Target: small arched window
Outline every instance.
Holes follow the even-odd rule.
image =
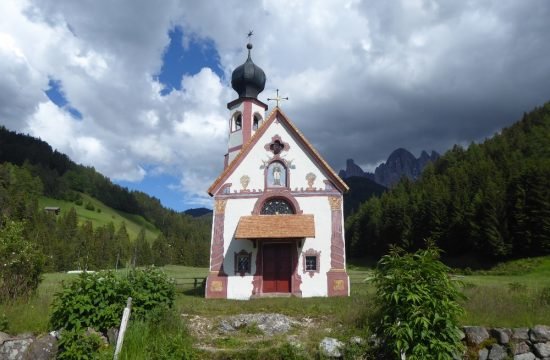
[[[255,131],[260,127],[262,120],[261,116],[260,115],[256,113],[255,115],[254,113],[253,126],[253,130]]]
[[[241,113],[238,113],[233,116],[233,118],[232,131],[236,131],[241,130],[242,126],[242,117]]]
[[[260,211],[260,214],[265,215],[293,214],[295,213],[290,203],[283,199],[279,198],[272,198],[264,202]]]

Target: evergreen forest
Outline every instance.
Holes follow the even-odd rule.
[[[163,207],[159,200],[142,192],[129,190],[113,183],[94,169],[74,163],[65,155],[54,150],[45,142],[27,135],[19,134],[0,126],[0,228],[9,221],[23,224],[23,237],[39,248],[45,256],[45,271],[61,271],[79,269],[102,269],[129,266],[177,264],[192,266],[207,266],[208,262],[211,220],[208,215],[196,218]],[[146,240],[144,228],[134,238],[130,238],[125,224],[96,226],[90,221],[79,221],[75,208],[82,206],[82,194],[86,194],[98,200],[107,206],[119,211],[140,216],[155,226],[160,234],[152,241]],[[75,207],[58,215],[46,211],[37,204],[41,196],[74,202]]]
[[[386,253],[392,244],[410,251],[425,247],[426,241],[433,241],[449,257],[498,261],[512,258],[529,257],[550,254],[550,102],[522,116],[521,120],[481,143],[472,143],[466,148],[456,145],[437,161],[426,168],[417,182],[402,179],[394,188],[361,204],[359,208],[346,219],[347,252],[349,257],[380,256]]]

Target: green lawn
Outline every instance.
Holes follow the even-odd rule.
[[[465,325],[478,325],[512,327],[540,324],[550,324],[550,257],[537,258],[534,263],[517,265],[513,263],[506,268],[497,268],[489,272],[457,277],[464,285],[463,292],[467,297],[463,302],[466,313],[461,322]],[[364,267],[351,267],[349,273],[352,280],[351,296],[347,298],[276,298],[256,299],[248,301],[224,300],[206,300],[199,291],[193,292],[193,278],[205,278],[209,269],[170,265],[163,268],[169,276],[175,278],[179,285],[176,301],[176,308],[179,313],[191,315],[214,316],[244,313],[267,312],[277,312],[298,317],[319,317],[335,324],[357,324],[373,309],[374,289],[370,281],[372,272]],[[77,275],[55,273],[47,273],[36,294],[29,302],[9,305],[0,305],[0,314],[5,313],[9,322],[9,331],[16,333],[28,331],[41,332],[49,330],[47,324],[50,304],[54,293],[60,289],[62,281],[69,281]],[[120,270],[123,275],[126,270]]]
[[[85,194],[81,194],[83,201],[83,205],[77,205],[73,202],[50,198],[42,196],[39,200],[39,204],[40,208],[49,207],[60,207],[62,213],[68,212],[72,206],[75,208],[80,222],[92,221],[94,228],[108,224],[109,222],[113,222],[117,230],[124,220],[131,242],[135,239],[142,228],[146,230],[146,239],[151,242],[158,236],[160,232],[156,227],[141,216],[127,213],[110,208],[98,200]],[[84,207],[89,202],[94,206],[94,210],[88,210]],[[97,209],[101,209],[99,213]]]

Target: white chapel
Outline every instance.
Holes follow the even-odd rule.
[[[223,171],[207,191],[215,200],[211,240],[210,269],[206,284],[206,298],[248,299],[267,296],[291,296],[304,297],[327,296],[348,296],[350,289],[346,267],[343,216],[343,193],[349,189],[278,105],[267,114],[268,106],[256,98],[264,89],[266,78],[263,70],[252,62],[251,55],[252,44],[248,44],[248,59],[233,71],[231,84],[239,97],[227,104],[230,114],[228,123],[229,139]]]

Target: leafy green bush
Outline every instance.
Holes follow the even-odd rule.
[[[108,328],[118,326],[128,297],[132,297],[132,319],[143,319],[149,313],[157,309],[167,309],[172,306],[175,295],[175,284],[159,269],[152,268],[143,270],[133,270],[126,276],[119,276],[110,271],[95,273],[83,273],[74,281],[63,285],[62,290],[54,295],[53,308],[50,320],[50,326],[55,329],[77,330],[90,327],[105,333]]]
[[[34,244],[25,240],[23,236],[23,222],[7,221],[3,225],[0,218],[0,302],[9,301],[22,297],[27,297],[33,294],[37,288],[40,282],[44,264],[44,257]]]
[[[457,302],[462,296],[457,286],[448,276],[449,268],[439,261],[439,250],[430,246],[425,250],[420,250],[413,254],[405,253],[402,249],[392,248],[389,254],[381,258],[375,272],[374,282],[376,286],[378,310],[375,320],[376,327],[374,331],[384,344],[382,351],[386,353],[386,358],[400,358],[403,353],[408,360],[421,359],[451,359],[460,355],[463,348],[458,323],[459,317],[463,314],[463,310]]]
[[[85,206],[85,209],[92,211],[95,211],[95,208],[93,204],[89,201],[88,201]]]
[[[81,330],[65,330],[61,332],[61,336],[58,343],[59,348],[59,352],[57,356],[57,360],[95,360],[100,358],[98,352],[102,346],[102,339],[96,334],[85,334],[85,332]]]

